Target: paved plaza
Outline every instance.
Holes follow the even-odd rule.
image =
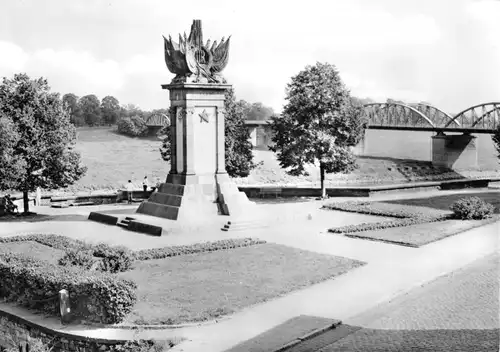
[[[369,325],[369,319],[363,315],[383,303],[395,298],[437,278],[463,268],[479,259],[498,252],[499,246],[499,222],[468,231],[419,248],[412,248],[333,235],[326,232],[328,227],[360,222],[381,221],[380,217],[321,210],[322,201],[310,201],[301,203],[259,204],[261,208],[272,214],[275,220],[268,227],[231,232],[223,232],[217,229],[196,234],[153,237],[124,230],[116,226],[109,226],[85,220],[90,211],[128,208],[130,207],[113,205],[84,208],[53,209],[46,207],[35,208],[35,210],[53,217],[41,222],[0,222],[0,236],[9,236],[19,233],[57,233],[94,242],[116,240],[132,248],[146,248],[238,237],[256,237],[271,242],[302,249],[365,261],[366,265],[341,276],[243,310],[217,323],[177,329],[135,330],[115,329],[99,329],[80,326],[61,326],[57,319],[47,319],[5,306],[1,308],[59,330],[86,336],[114,339],[184,337],[186,341],[175,347],[172,351],[223,351],[275,327],[299,315],[307,315],[341,320],[346,324],[355,324],[372,329],[382,329],[383,325]],[[379,195],[375,200],[427,197],[435,193],[443,195],[452,191],[427,192]],[[429,319],[440,320],[438,326],[451,316],[441,317],[436,315]],[[452,303],[459,299],[451,296],[440,299]],[[456,290],[462,289],[462,282],[458,279]],[[428,290],[421,296],[433,296]],[[388,328],[396,328],[383,320]],[[491,280],[492,270],[485,278]],[[334,200],[353,200],[353,197]],[[469,294],[460,297],[467,301]],[[405,318],[398,315],[395,320]],[[459,191],[465,194],[470,191]]]

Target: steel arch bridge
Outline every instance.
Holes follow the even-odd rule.
[[[363,105],[365,114],[368,120],[367,129],[403,130],[445,132],[478,133],[491,134],[500,126],[500,102],[483,103],[468,108],[453,116],[436,107],[425,103],[409,104],[393,102],[389,103],[372,103]]]

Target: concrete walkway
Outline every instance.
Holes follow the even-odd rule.
[[[34,315],[26,318],[63,331],[90,337],[114,339],[186,337],[187,341],[174,348],[173,351],[223,351],[243,341],[251,338],[300,314],[346,320],[417,286],[462,267],[499,249],[499,222],[477,228],[416,249],[394,245],[348,238],[325,233],[327,228],[349,221],[349,216],[360,215],[320,210],[321,202],[265,205],[270,212],[280,209],[288,220],[268,228],[249,231],[227,232],[227,238],[244,237],[256,237],[269,241],[308,250],[361,260],[369,264],[341,276],[271,301],[248,308],[216,324],[178,329],[132,331],[120,329],[93,329],[75,326],[62,327],[56,319],[43,319]],[[140,234],[129,233],[116,227],[107,227],[86,221],[50,222],[38,223],[0,223],[0,235],[10,235],[16,232],[45,232],[59,226],[61,231],[67,232],[71,226],[78,226],[78,232],[89,232],[102,233],[103,229],[115,231],[117,236],[135,236],[135,242]],[[380,196],[375,200],[406,198],[427,197],[431,195],[457,194],[457,190],[449,192],[438,191]],[[0,304],[0,309],[11,310],[15,308]],[[204,233],[203,240],[209,240],[210,234]],[[20,309],[16,314],[27,315]],[[378,217],[370,217],[374,221],[380,221]],[[174,239],[165,236],[169,243]],[[306,218],[311,213],[312,221]]]

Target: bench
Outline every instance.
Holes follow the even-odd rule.
[[[276,198],[282,194],[282,189],[280,188],[275,188],[268,187],[264,188],[261,188],[259,192],[259,194],[261,198],[265,196],[275,196]]]

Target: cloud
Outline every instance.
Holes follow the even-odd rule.
[[[24,66],[28,60],[28,56],[21,47],[13,43],[2,41],[0,41],[0,53],[2,53],[0,56],[0,76],[6,76],[1,73],[6,72],[15,72],[21,70]]]
[[[79,96],[94,94],[101,98],[107,95],[113,95],[118,97],[122,96],[126,99],[123,103],[134,103],[140,105],[145,101],[147,108],[156,106],[149,96],[141,95],[140,92],[146,91],[149,84],[151,88],[155,85],[159,88],[159,83],[155,82],[164,70],[160,71],[159,60],[151,55],[135,55],[121,63],[111,59],[98,60],[91,53],[84,51],[44,49],[38,50],[30,54],[17,45],[7,42],[0,42],[0,52],[8,52],[9,55],[0,55],[0,76],[10,77],[19,72],[25,72],[34,77],[42,76],[47,78],[52,89],[63,94],[71,92]]]

